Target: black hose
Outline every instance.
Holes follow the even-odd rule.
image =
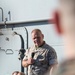
[[[20,50],[21,54],[20,59],[21,57],[21,72],[24,72],[24,67],[22,65],[22,59],[23,61],[25,51],[24,46],[24,40],[22,36],[23,35],[19,35],[21,39],[21,49]]]
[[[25,51],[24,46],[24,40],[22,36],[23,35],[21,35],[16,32],[14,32],[14,34],[19,35],[19,36],[21,40],[21,49],[19,51],[19,60],[21,60],[21,72],[24,72],[24,67],[22,65],[22,59],[23,61]]]

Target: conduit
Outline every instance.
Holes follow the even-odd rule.
[[[19,51],[19,60],[21,60],[21,72],[24,72],[24,67],[22,66],[22,62],[24,55],[25,51],[24,46],[24,40],[21,34],[19,34],[16,32],[14,32],[15,35],[19,35],[19,36],[21,40],[21,49]]]

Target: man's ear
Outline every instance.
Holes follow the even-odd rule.
[[[61,16],[60,11],[55,11],[53,14],[53,22],[55,26],[57,32],[60,34],[62,33],[62,30],[60,20],[61,19],[60,14]]]

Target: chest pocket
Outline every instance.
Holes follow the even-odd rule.
[[[35,64],[40,65],[40,66],[43,65],[47,63],[47,54],[46,50],[38,50],[35,54],[34,58],[36,62]]]

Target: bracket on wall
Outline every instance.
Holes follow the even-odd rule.
[[[4,50],[6,49],[1,49],[1,48],[0,46],[0,51],[4,51],[6,55],[7,54],[13,54],[14,53],[12,49],[8,49]]]
[[[13,54],[14,53],[12,49],[8,49],[4,52],[7,54]]]

